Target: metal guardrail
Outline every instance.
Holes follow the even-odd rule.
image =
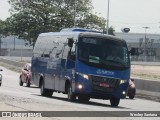
[[[136,78],[134,79],[137,91],[137,93],[146,95],[158,97],[160,100],[160,81],[149,80],[137,79]]]

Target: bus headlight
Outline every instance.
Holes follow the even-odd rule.
[[[124,91],[121,93],[124,95],[127,93]]]
[[[127,82],[127,80],[120,80],[120,84],[123,84]]]
[[[81,76],[85,79],[88,80],[89,79],[88,75],[81,73],[76,73]]]
[[[83,73],[83,78],[88,80],[88,75],[84,74]]]
[[[78,86],[78,89],[82,89],[83,87],[80,83]]]

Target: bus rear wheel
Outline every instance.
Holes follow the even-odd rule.
[[[67,91],[68,97],[68,101],[75,101],[76,100],[76,96],[72,91],[71,85],[69,85]]]
[[[113,107],[117,107],[120,101],[120,100],[121,99],[117,98],[114,97],[110,99],[111,106]]]

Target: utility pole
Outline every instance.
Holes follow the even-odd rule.
[[[1,40],[2,36],[0,35],[0,55],[1,57],[2,49],[1,50],[2,38]]]
[[[14,41],[13,45],[14,43],[13,50],[15,50],[15,35],[14,37]]]
[[[74,29],[76,26],[76,0],[74,0]]]
[[[144,48],[144,52],[145,62],[146,60],[146,54],[147,56],[146,51],[146,46],[147,42],[146,33],[147,29],[149,29],[149,27],[145,26],[147,27],[143,27],[145,30],[145,43]]]
[[[110,0],[108,0],[108,5],[107,18],[107,31],[106,31],[108,35],[109,25],[109,8]]]
[[[1,55],[1,36],[0,38],[0,57]]]

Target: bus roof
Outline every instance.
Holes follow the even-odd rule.
[[[77,35],[78,36],[79,35],[84,36],[99,37],[113,39],[122,40],[123,42],[123,39],[119,38],[118,37],[106,34],[104,34],[101,32],[96,31],[88,29],[78,28],[66,28],[64,29],[63,29],[59,32],[54,32],[42,33],[38,36],[53,36],[58,35],[56,36],[61,35],[61,36],[70,35]]]
[[[104,34],[100,34],[88,32],[84,32],[79,34],[82,36],[95,37],[106,38],[111,39],[115,39],[123,41],[125,40],[118,37],[112,35]]]
[[[88,32],[97,33],[101,33],[101,34],[103,33],[95,30],[94,30],[82,28],[65,28],[63,29],[59,32],[50,32],[46,33],[42,33],[38,36],[44,36],[57,35],[72,35],[75,34],[73,35],[78,34],[82,32]]]
[[[91,32],[98,33],[102,33],[102,32],[95,30],[82,28],[66,28],[64,29],[63,29],[59,32]]]

